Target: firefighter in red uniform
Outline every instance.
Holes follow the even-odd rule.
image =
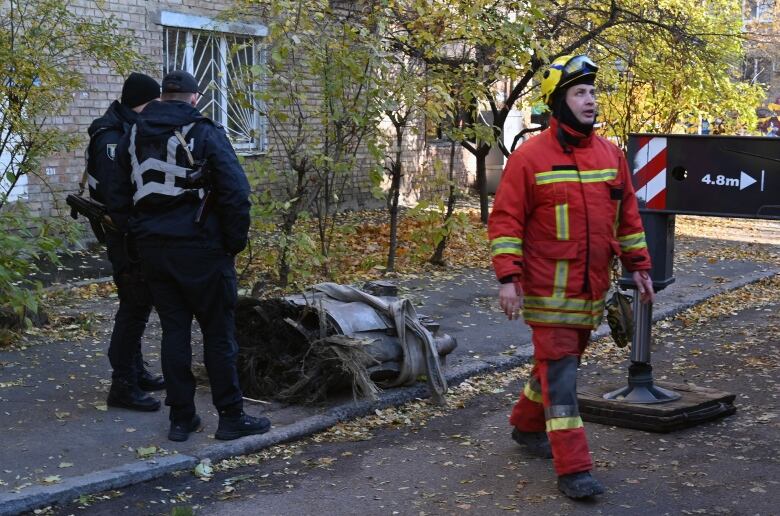
[[[611,262],[615,254],[632,274],[643,302],[652,302],[654,293],[648,272],[651,264],[624,153],[609,141],[592,133],[596,115],[594,82],[598,67],[585,55],[558,57],[545,72],[541,83],[542,97],[552,111],[550,127],[518,148],[508,159],[488,224],[494,270],[500,283],[499,304],[511,321],[521,308],[525,322],[531,326],[535,363],[531,376],[510,416],[513,438],[535,456],[552,457],[560,491],[572,498],[584,498],[604,492],[601,484],[590,475],[592,464],[576,396],[576,377],[579,360],[588,342],[591,330],[602,320]]]

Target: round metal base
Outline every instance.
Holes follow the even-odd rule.
[[[645,404],[661,403],[673,401],[680,399],[681,395],[673,391],[656,386],[651,383],[648,385],[631,385],[603,394],[603,398],[607,400],[613,400],[630,403]]]

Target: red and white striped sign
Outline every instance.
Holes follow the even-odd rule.
[[[635,155],[633,171],[637,197],[645,201],[648,208],[655,209],[665,209],[666,205],[667,147],[667,139],[663,137],[642,136],[638,138],[639,149]]]

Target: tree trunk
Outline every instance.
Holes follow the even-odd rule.
[[[282,288],[288,286],[291,269],[288,257],[289,243],[298,214],[297,211],[293,213],[289,213],[284,216],[282,227],[280,228],[285,242],[280,248],[280,253],[277,262],[277,269],[279,280],[279,284]],[[296,202],[292,209],[297,210],[298,207]]]
[[[480,202],[480,216],[482,224],[487,224],[489,215],[489,202],[487,189],[486,166],[486,157],[490,149],[489,146],[480,145],[475,153],[476,163],[476,183],[479,194]]]
[[[454,181],[454,164],[456,141],[451,141],[449,172],[449,194],[446,212],[443,223],[445,227],[452,216],[457,196],[457,190]],[[443,256],[449,237],[449,230],[438,244],[429,262],[435,265],[446,265]]]
[[[403,126],[399,124],[394,124],[396,132],[396,143],[395,160],[391,167],[391,178],[389,210],[390,214],[390,237],[388,255],[386,268],[387,272],[391,272],[395,270],[395,262],[397,243],[398,219],[398,210],[402,172],[402,164],[401,160],[402,154]]]

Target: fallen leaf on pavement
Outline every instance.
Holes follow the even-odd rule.
[[[145,458],[149,457],[153,455],[157,452],[157,446],[150,446],[148,447],[138,447],[136,450],[136,456],[139,458]]]

